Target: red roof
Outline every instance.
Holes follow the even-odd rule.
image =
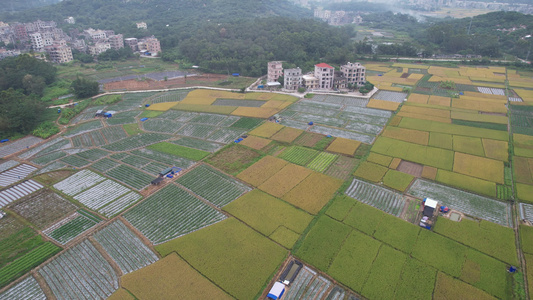
[[[315,65],[316,67],[323,68],[327,68],[334,69],[333,67],[325,63],[322,63]]]

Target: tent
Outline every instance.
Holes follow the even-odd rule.
[[[281,298],[285,291],[285,285],[280,282],[275,282],[273,286],[269,292],[267,296],[267,298],[271,299],[276,300]]]

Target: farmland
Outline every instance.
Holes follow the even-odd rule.
[[[94,215],[82,210],[78,210],[80,211],[74,213],[45,229],[43,233],[60,244],[64,245],[83,233],[88,230],[97,225],[101,220],[101,219]]]

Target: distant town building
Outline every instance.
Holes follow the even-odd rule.
[[[138,22],[140,23],[136,23],[137,28],[140,29],[147,29],[147,24],[144,22]]]
[[[28,32],[26,26],[23,24],[17,24],[13,26],[16,38],[19,40],[27,40],[29,36],[28,37]]]
[[[318,79],[319,83],[319,88],[322,89],[332,89],[333,87],[334,72],[334,68],[331,66],[325,63],[321,63],[316,65],[315,64],[314,77]]]
[[[69,18],[64,19],[64,22],[68,24],[75,24],[75,18],[71,16],[67,17]]]
[[[111,46],[109,42],[97,42],[93,45],[89,45],[88,48],[89,54],[95,56],[108,50],[109,49],[111,49]]]
[[[29,34],[30,39],[32,47],[33,50],[39,52],[40,50],[41,52],[44,47],[44,42],[41,33],[38,32],[34,33]]]
[[[117,50],[123,48],[124,48],[124,41],[122,33],[117,35],[113,35],[108,38],[111,48]]]
[[[333,88],[338,90],[347,88],[347,79],[343,74],[341,71],[335,71],[334,74],[333,84]]]
[[[125,45],[129,46],[134,52],[139,50],[138,45],[138,39],[136,38],[125,38],[124,41]]]
[[[280,76],[282,76],[283,72],[282,62],[280,61],[272,61],[268,63],[267,83],[268,82],[272,82],[277,81]]]
[[[46,51],[49,55],[51,61],[55,63],[66,63],[72,61],[73,59],[71,48],[66,45],[66,41],[62,40],[64,41],[59,41],[49,46],[45,47]]]
[[[106,39],[107,37],[105,31],[101,30],[97,30],[90,28],[84,31],[86,35],[88,35],[90,39],[94,40],[92,41],[97,41],[102,39]]]
[[[352,63],[348,62],[347,64],[340,66],[340,70],[345,78],[347,79],[347,83],[350,84],[355,84],[360,87],[361,86],[363,86],[366,82],[366,68],[359,63]]]
[[[319,80],[315,77],[312,75],[303,75],[302,78],[302,82],[305,88],[310,89],[318,89],[319,87]]]
[[[302,87],[302,70],[298,67],[299,68],[290,69],[286,69],[282,72],[284,72],[284,88],[288,90],[297,90],[301,85]]]
[[[161,50],[160,41],[156,38],[153,35],[152,37],[146,38],[143,41],[146,47],[146,50],[153,55],[157,55]]]
[[[85,42],[85,40],[81,39],[76,39],[76,40],[70,42],[72,48],[79,50],[77,51],[86,52],[87,50],[87,46]]]

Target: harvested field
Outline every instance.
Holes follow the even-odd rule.
[[[53,192],[49,190],[45,189],[19,201],[10,207],[15,212],[40,229],[43,229],[50,225],[54,222],[74,212],[77,208],[76,206]]]
[[[292,142],[305,131],[289,127],[285,127],[279,131],[275,134],[271,136],[271,139],[274,140],[287,143],[291,143]]]
[[[353,171],[359,160],[343,156],[339,156],[330,166],[324,173],[326,175],[343,180],[349,179]]]
[[[343,181],[318,173],[312,173],[293,189],[284,195],[283,199],[294,205],[303,209],[313,214],[317,214],[322,208],[332,197],[334,193],[341,185]]]
[[[265,122],[267,123],[264,123],[260,126],[249,132],[252,135],[258,136],[260,137],[269,138],[275,134],[283,128],[285,127],[276,123],[269,122]]]
[[[360,146],[361,142],[353,140],[338,137],[326,148],[326,152],[327,151],[353,156],[358,147]]]
[[[404,173],[409,174],[415,177],[421,177],[422,175],[423,170],[424,166],[414,163],[402,160],[397,169],[399,171]]]
[[[248,136],[247,138],[240,142],[240,144],[249,147],[253,149],[259,150],[267,146],[268,145],[272,142],[270,139],[267,139],[255,136]]]
[[[155,248],[163,256],[175,251],[193,267],[209,279],[233,296],[239,299],[251,299],[257,297],[278,267],[287,255],[287,251],[235,219],[231,218],[222,222],[159,246]]]
[[[159,261],[147,267],[122,277],[121,282],[123,287],[140,299],[176,299],[180,298],[189,299],[233,299],[230,296],[199,273],[175,253],[171,253]],[[174,280],[174,278],[182,278],[179,280]],[[164,279],[160,276],[164,274]]]
[[[325,136],[320,134],[309,132],[305,132],[297,138],[294,142],[294,144],[302,146],[310,147],[314,147],[318,142],[325,138]],[[360,142],[354,141],[356,143],[360,144]]]
[[[239,173],[260,159],[261,155],[260,153],[254,150],[241,146],[237,144],[234,144],[219,151],[215,154],[207,159],[207,162],[216,167],[229,174],[235,175]]]

